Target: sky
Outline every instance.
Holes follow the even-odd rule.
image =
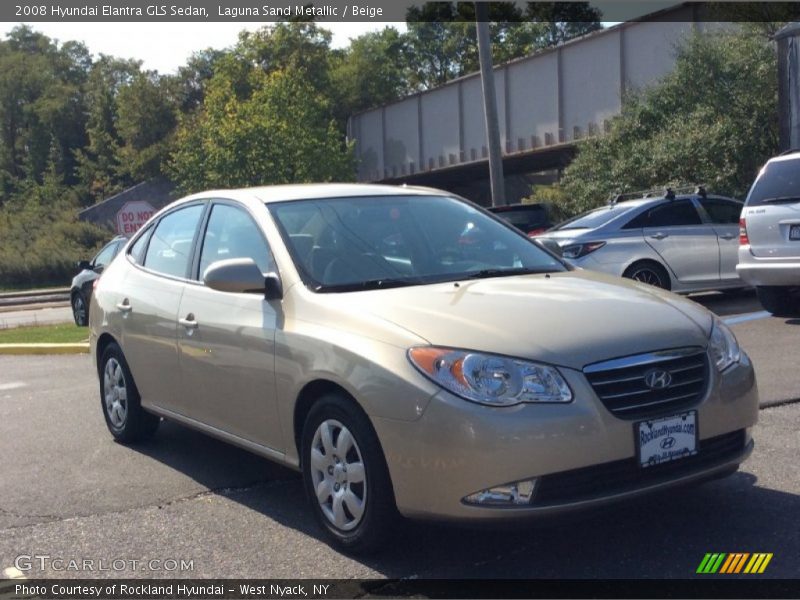
[[[158,71],[163,74],[172,73],[182,66],[193,52],[210,47],[219,49],[231,46],[236,42],[239,31],[243,29],[253,30],[263,27],[266,23],[222,22],[196,23],[159,23],[32,23],[32,28],[50,37],[63,41],[74,40],[83,41],[95,56],[101,53],[126,58],[142,60],[145,69]],[[339,22],[319,24],[333,33],[332,45],[336,48],[348,46],[349,39],[370,31],[381,29],[386,26],[393,26],[404,32],[406,23]],[[4,36],[20,23],[0,23],[0,36]]]

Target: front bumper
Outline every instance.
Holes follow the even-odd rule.
[[[782,258],[771,258],[755,257],[750,250],[750,246],[742,246],[739,250],[739,258],[736,270],[740,278],[747,283],[754,286],[795,286],[800,285],[800,257]]]
[[[451,520],[489,520],[544,516],[606,503],[709,478],[730,472],[750,454],[753,445],[748,432],[758,418],[758,395],[752,363],[744,353],[741,361],[721,375],[712,368],[707,393],[697,407],[701,456],[704,444],[741,430],[742,445],[716,460],[693,461],[689,458],[682,469],[676,460],[666,474],[622,487],[605,486],[601,476],[588,495],[538,503],[535,495],[530,505],[489,507],[464,504],[462,498],[481,490],[510,482],[558,474],[555,479],[588,467],[612,465],[634,460],[636,453],[632,421],[615,417],[602,404],[581,372],[562,369],[576,397],[571,403],[562,405],[524,405],[500,409],[474,404],[443,391],[434,398],[420,419],[411,423],[373,417],[373,422],[383,446],[400,512],[409,517]]]

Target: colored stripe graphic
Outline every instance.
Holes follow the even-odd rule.
[[[726,556],[726,553],[707,553],[696,572],[706,574],[712,574],[716,573]]]
[[[699,574],[759,574],[764,573],[767,566],[773,557],[773,553],[706,553],[696,571]]]

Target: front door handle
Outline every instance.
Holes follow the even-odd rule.
[[[125,313],[129,313],[132,309],[132,307],[128,298],[124,298],[121,303],[117,303],[116,306],[121,312]]]
[[[669,235],[669,234],[662,233],[661,231],[650,236],[652,238],[658,240],[662,240],[670,236]]]
[[[195,316],[191,313],[189,313],[186,318],[179,319],[179,324],[190,330],[196,329],[198,327],[198,323],[195,318]]]

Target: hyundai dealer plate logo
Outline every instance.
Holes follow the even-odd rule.
[[[645,374],[644,379],[645,383],[650,389],[659,390],[669,387],[672,381],[672,377],[670,373],[661,369],[652,369]]]
[[[675,438],[670,436],[666,438],[661,441],[660,445],[663,450],[667,450],[671,448],[676,444],[676,440]]]

